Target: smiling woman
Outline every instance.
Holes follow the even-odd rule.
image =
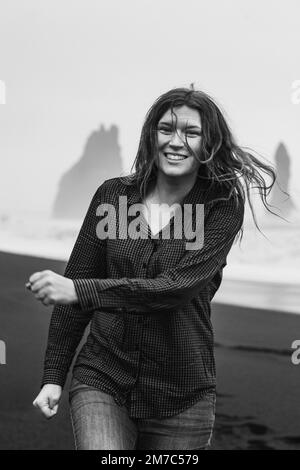
[[[69,400],[76,449],[148,449],[185,450],[205,449],[209,446],[214,426],[216,399],[216,374],[214,356],[214,337],[210,314],[210,303],[221,284],[223,269],[227,263],[227,256],[243,225],[245,194],[242,179],[249,198],[249,185],[255,183],[265,204],[267,190],[276,182],[274,170],[237,145],[219,108],[209,96],[193,89],[176,88],[160,96],[147,113],[141,136],[133,175],[108,179],[97,189],[92,199],[63,276],[47,270],[31,275],[31,292],[46,305],[55,303],[50,325],[41,390],[34,403],[48,419],[55,415],[69,368],[86,327],[91,322],[89,335],[74,364]],[[204,242],[191,250],[187,250],[183,240],[175,237],[177,219],[168,211],[173,236],[166,240],[163,236],[164,228],[157,227],[156,238],[117,237],[97,238],[98,210],[100,204],[113,205],[119,234],[120,225],[129,225],[128,208],[141,202],[147,207],[177,204],[184,207],[203,205]],[[119,198],[126,197],[126,209],[120,215]],[[273,183],[268,186],[259,171],[267,172]],[[200,214],[192,210],[191,226],[195,226]]]

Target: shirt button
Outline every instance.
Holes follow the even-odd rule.
[[[116,311],[121,314],[125,314],[126,312],[126,308],[124,307],[119,307],[121,308],[117,308]]]

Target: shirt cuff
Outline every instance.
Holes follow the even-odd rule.
[[[73,279],[74,286],[78,299],[78,303],[82,310],[92,310],[96,308],[96,306],[101,306],[100,301],[95,284],[95,281],[92,279]]]
[[[63,366],[61,366],[61,368],[54,369],[48,368],[45,369],[43,375],[42,381],[39,388],[43,388],[44,385],[49,384],[53,384],[60,385],[63,389],[64,387],[68,373],[68,369],[67,369]]]

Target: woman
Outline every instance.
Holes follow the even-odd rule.
[[[193,89],[177,88],[169,91],[158,98],[147,114],[143,127],[133,175],[109,179],[99,187],[93,197],[63,276],[48,270],[32,274],[29,279],[32,292],[44,305],[55,304],[50,324],[41,391],[33,403],[48,419],[55,415],[71,362],[86,327],[90,323],[90,333],[75,362],[69,399],[76,449],[205,449],[209,446],[215,418],[216,384],[212,326],[210,319],[210,302],[220,286],[227,256],[237,235],[242,233],[245,198],[244,183],[253,215],[249,192],[250,185],[255,182],[267,210],[266,194],[275,182],[274,170],[237,145],[219,108],[207,94]],[[268,187],[258,170],[268,174],[273,181]],[[155,221],[153,208],[168,221]],[[134,219],[136,206],[141,214]],[[185,230],[178,235],[184,224]]]

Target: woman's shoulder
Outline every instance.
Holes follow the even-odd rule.
[[[206,202],[207,214],[208,217],[213,215],[215,213],[226,218],[236,218],[243,221],[245,208],[245,203],[244,199],[239,191],[235,188],[228,189],[223,187],[212,193],[214,194],[210,194]]]
[[[131,178],[127,176],[118,176],[120,177],[115,177],[107,179],[98,187],[98,192],[102,196],[110,197],[115,196],[126,195],[130,191],[134,184]]]

